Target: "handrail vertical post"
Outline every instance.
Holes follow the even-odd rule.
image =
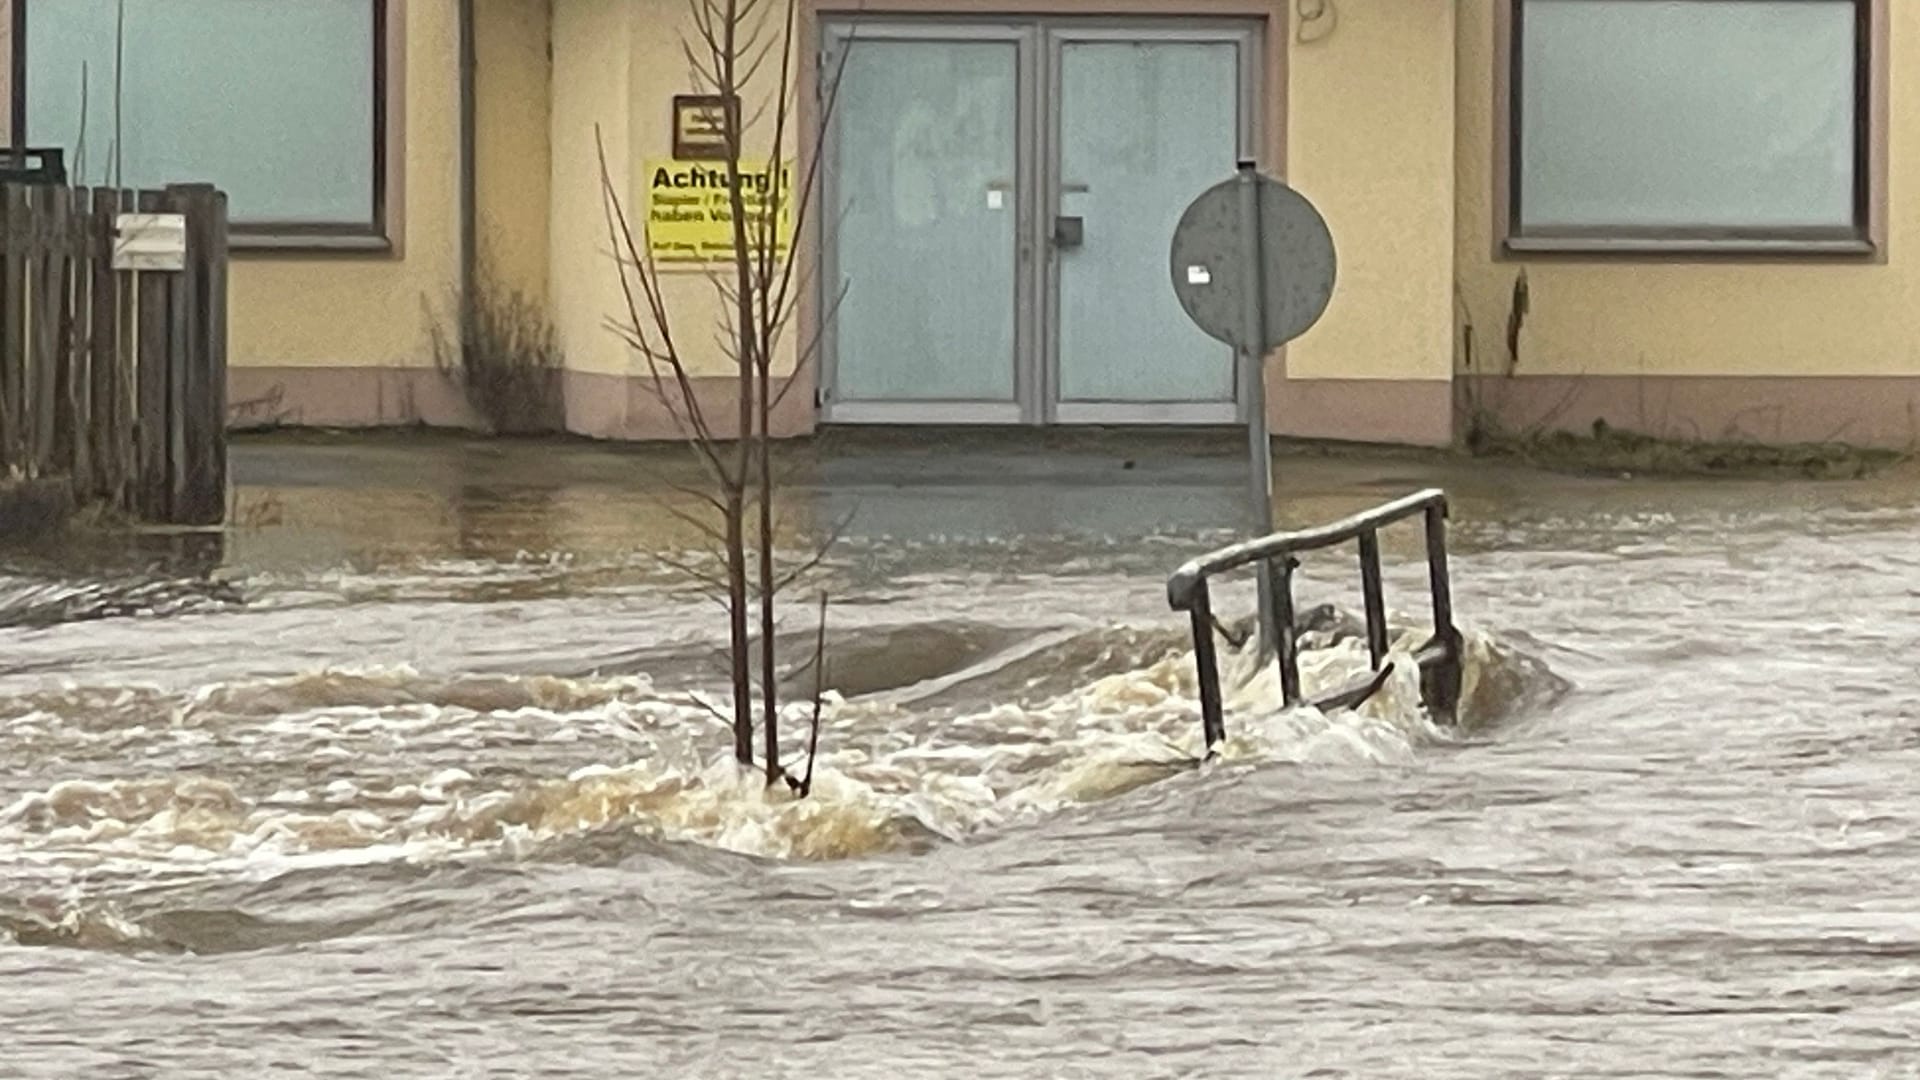
[[[1434,624],[1435,641],[1445,650],[1446,658],[1433,672],[1428,681],[1426,697],[1433,712],[1443,720],[1451,721],[1455,718],[1462,686],[1464,660],[1460,635],[1454,623],[1446,534],[1447,507],[1444,502],[1431,505],[1425,511],[1425,535]]]
[[[1358,538],[1362,584],[1363,588],[1368,646],[1373,665],[1377,669],[1385,660],[1388,648],[1388,630],[1386,621],[1380,556],[1377,531],[1368,528]]]
[[[1212,616],[1208,582],[1203,576],[1195,585],[1189,610],[1193,629],[1196,668],[1202,711],[1205,750],[1210,754],[1216,744],[1224,740],[1224,726],[1218,669],[1213,636]]]
[[[1263,564],[1274,600],[1273,625],[1270,636],[1274,643],[1284,705],[1290,707],[1300,704],[1302,698],[1298,665],[1298,649],[1295,628],[1296,619],[1291,588],[1293,571],[1298,564],[1291,555],[1282,555]]]

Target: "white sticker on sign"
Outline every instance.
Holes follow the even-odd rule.
[[[1190,285],[1204,286],[1211,284],[1211,271],[1206,265],[1190,265],[1187,269],[1187,280]]]
[[[1004,208],[1005,198],[1003,191],[992,189],[987,192],[987,205],[990,210],[1000,210]]]

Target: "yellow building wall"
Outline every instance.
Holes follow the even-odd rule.
[[[628,363],[621,342],[605,327],[608,319],[622,318],[625,306],[603,206],[599,146],[603,142],[607,167],[616,190],[631,189],[628,68],[632,61],[633,5],[624,0],[554,0],[552,20],[553,71],[550,140],[551,153],[549,282],[558,339],[569,369],[624,374]]]
[[[482,0],[474,5],[475,202],[480,274],[491,283],[543,303],[548,298],[551,147],[550,143],[552,0]]]
[[[404,55],[400,136],[404,147],[403,231],[392,254],[295,254],[264,252],[236,254],[230,269],[230,364],[235,367],[323,368],[430,367],[434,360],[425,309],[449,310],[459,284],[459,52],[455,5],[448,0],[404,0],[390,8],[403,22]]]
[[[632,320],[612,253],[594,127],[600,125],[611,176],[638,250],[644,255],[648,164],[672,155],[672,96],[705,89],[693,85],[685,49],[696,33],[685,0],[554,0],[550,281],[557,324],[569,371],[643,377],[648,367],[606,324]],[[730,376],[734,366],[716,339],[726,322],[725,305],[707,269],[661,270],[662,292],[677,346],[692,376]],[[747,133],[746,157],[765,156],[770,149],[771,115],[750,92],[742,108],[746,118],[762,117]],[[794,335],[789,332],[776,356],[776,372],[791,371]],[[775,63],[770,61],[759,74],[768,93],[774,88]],[[650,336],[655,330],[643,305],[638,314]],[[779,15],[781,4],[764,5],[769,14]],[[767,36],[781,33],[777,22],[767,28]]]
[[[1334,236],[1338,261],[1337,288],[1323,320],[1286,350],[1289,379],[1448,380],[1451,374],[1451,288],[1454,254],[1454,8],[1452,0],[1341,3],[1332,29],[1300,23],[1288,56],[1285,179],[1319,206]]]
[[[1525,269],[1530,297],[1518,373],[1565,375],[1818,376],[1909,374],[1920,369],[1920,352],[1911,341],[1920,327],[1920,254],[1912,215],[1901,211],[1904,184],[1920,173],[1920,130],[1908,119],[1920,109],[1920,81],[1905,76],[1920,64],[1920,3],[1891,2],[1890,186],[1893,195],[1887,262],[1719,261],[1697,258],[1495,259],[1493,200],[1496,0],[1462,0],[1459,4],[1458,238],[1455,250],[1462,303],[1473,319],[1480,367],[1505,359],[1504,332],[1515,276]]]

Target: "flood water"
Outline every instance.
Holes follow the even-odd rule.
[[[829,679],[815,798],[791,801],[734,776],[726,732],[700,701],[719,686],[720,613],[683,570],[703,571],[682,457],[571,445],[319,439],[249,441],[236,449],[237,522],[224,541],[18,552],[0,587],[0,1075],[7,1077],[1582,1077],[1920,1077],[1920,691],[1920,487],[1911,475],[1850,483],[1662,482],[1572,478],[1384,457],[1279,462],[1283,519],[1316,522],[1434,483],[1453,494],[1456,604],[1473,646],[1465,724],[1437,728],[1401,679],[1357,713],[1276,712],[1269,673],[1240,688],[1222,761],[1193,767],[1198,728],[1189,643],[1163,592],[1173,565],[1232,536],[1243,474],[1231,446],[858,447],[799,456],[780,535],[795,556],[836,528],[845,535],[786,616],[790,660],[809,649],[814,592],[830,592]],[[1414,535],[1388,534],[1390,607],[1409,625],[1426,616]],[[1359,606],[1349,556],[1308,559],[1302,602]],[[1357,672],[1364,650],[1345,639],[1309,651],[1310,682]],[[794,678],[787,756],[801,758],[810,675]],[[1250,586],[1225,591],[1234,614],[1252,607]]]

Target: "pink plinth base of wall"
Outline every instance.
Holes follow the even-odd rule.
[[[1476,403],[1512,431],[1558,430],[1590,432],[1598,419],[1610,427],[1662,438],[1775,444],[1841,442],[1864,447],[1905,448],[1920,440],[1920,376],[1741,377],[1737,376],[1541,376],[1506,377],[1464,377],[1455,383],[1463,419]]]
[[[236,367],[229,370],[230,426],[236,429],[291,427],[365,428],[412,426],[478,428],[478,420],[457,386],[436,370],[395,368]],[[565,372],[562,385],[569,432],[612,440],[663,440],[685,438],[684,417],[662,405],[651,379]],[[715,437],[732,438],[738,427],[736,384],[730,376],[693,379],[694,394]],[[781,438],[811,431],[813,402],[807,386],[798,386],[780,402],[772,417],[773,434]],[[778,396],[785,382],[777,379],[774,392]]]
[[[1287,379],[1270,387],[1271,428],[1276,437],[1417,446],[1448,446],[1472,409],[1484,409],[1510,430],[1591,430],[1596,419],[1616,428],[1669,438],[1777,443],[1836,441],[1875,447],[1908,447],[1920,440],[1920,377],[1527,376],[1511,379],[1472,375],[1455,380]],[[456,385],[432,369],[371,368],[239,367],[230,370],[230,425],[237,429],[280,426],[362,428],[418,425],[460,428],[479,426]],[[685,419],[663,405],[650,378],[567,372],[562,382],[568,430],[607,440],[672,440],[686,437]],[[716,437],[731,438],[737,431],[737,397],[731,376],[693,379],[694,393]],[[781,401],[773,416],[773,434],[785,438],[811,433],[815,416],[810,383],[804,381]]]

